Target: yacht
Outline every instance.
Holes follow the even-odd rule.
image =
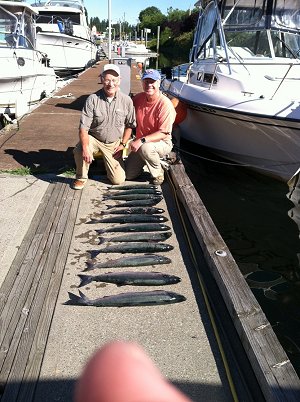
[[[196,4],[199,8],[199,16],[187,69],[175,68],[171,76],[162,80],[162,90],[171,97],[175,97],[187,109],[186,118],[179,122],[181,137],[233,162],[285,181],[291,178],[300,166],[300,10],[298,0],[206,0],[200,0]]]
[[[38,11],[38,16],[36,21],[37,27],[37,46],[40,51],[46,53],[50,61],[50,66],[52,66],[58,75],[74,74],[81,71],[90,66],[96,61],[97,55],[97,46],[95,42],[95,38],[92,34],[87,21],[87,12],[82,0],[50,0],[46,2],[37,2],[31,5]]]
[[[0,5],[0,114],[15,115],[19,117],[28,112],[32,106],[36,104],[43,98],[51,94],[56,88],[56,75],[53,68],[49,67],[49,61],[45,55],[36,49],[35,23],[34,22],[36,12],[28,3],[1,0]]]

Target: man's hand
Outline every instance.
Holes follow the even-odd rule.
[[[130,145],[132,153],[133,152],[137,152],[140,147],[141,147],[142,143],[140,139],[135,139],[137,140],[132,141]]]
[[[87,163],[92,163],[93,159],[94,159],[92,155],[90,153],[89,149],[84,147],[83,146],[83,150],[82,154],[83,160]]]
[[[120,145],[115,148],[113,153],[113,157],[116,159],[118,159],[122,157],[122,152],[124,148],[123,145],[120,144]]]

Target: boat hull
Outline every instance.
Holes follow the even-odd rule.
[[[84,38],[68,35],[58,32],[42,32],[37,33],[37,46],[40,51],[46,54],[50,61],[50,65],[58,74],[77,71],[81,71],[93,64],[96,60],[97,54],[97,48],[96,44]]]
[[[287,181],[295,172],[299,168],[300,150],[300,121],[286,121],[282,119],[277,119],[225,110],[208,105],[202,105],[189,105],[186,119],[180,124],[181,136],[190,141],[206,147],[211,151],[218,155],[235,162],[258,170],[264,173]]]
[[[187,84],[182,81],[165,79],[162,83],[162,90],[170,96],[177,98],[187,106],[187,116],[180,124],[180,135],[189,141],[205,147],[214,153],[232,161],[249,167],[282,180],[288,180],[300,166],[300,107],[298,102],[289,101],[282,97],[271,99],[240,95],[233,93],[200,87],[195,85]]]
[[[41,99],[50,94],[56,89],[56,76],[54,70],[42,63],[40,54],[34,50],[30,49],[15,49],[14,55],[11,49],[5,49],[1,48],[0,65],[0,114],[5,113],[11,115],[16,114],[16,105],[22,103],[23,112],[29,111],[30,107],[39,102]]]

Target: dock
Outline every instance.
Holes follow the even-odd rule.
[[[113,201],[105,200],[103,196],[111,186],[96,162],[91,172],[91,177],[82,191],[74,191],[70,186],[72,178],[63,173],[74,166],[72,150],[77,142],[80,112],[87,96],[99,88],[99,75],[105,61],[101,61],[81,74],[19,121],[17,126],[0,132],[0,170],[16,170],[28,167],[36,169],[36,175],[14,177],[7,173],[0,174],[0,183],[2,188],[0,221],[1,238],[7,238],[8,242],[2,242],[0,281],[0,401],[72,401],[75,384],[86,362],[97,349],[110,341],[118,339],[137,342],[141,345],[166,377],[194,401],[296,401],[300,399],[300,381],[272,329],[188,177],[181,162],[171,164],[162,185],[163,199],[156,207],[162,208],[172,235],[166,242],[174,249],[161,254],[171,259],[172,263],[158,266],[150,266],[152,270],[179,276],[182,281],[167,288],[185,296],[187,301],[173,305],[140,307],[106,308],[66,305],[69,291],[78,295],[79,275],[83,273],[91,250],[101,249],[96,229],[109,227],[106,223],[90,224],[91,218],[101,218]],[[131,286],[118,288],[114,285],[93,282],[80,289],[91,299],[136,290]],[[131,95],[141,91],[138,68],[133,62],[130,77]],[[120,257],[119,252],[96,257],[101,261]]]

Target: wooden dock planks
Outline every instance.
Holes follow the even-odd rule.
[[[82,192],[74,192],[70,187],[68,180],[55,183],[50,183],[7,276],[0,289],[0,382],[1,386],[0,395],[0,401],[31,401],[33,396],[40,369],[60,285],[72,235],[76,216]]]
[[[170,166],[171,177],[176,188],[176,192],[184,207],[206,259],[212,273],[222,294],[223,298],[237,330],[247,355],[255,372],[258,382],[267,401],[300,401],[300,380],[268,321],[240,271],[228,248],[219,233],[193,185],[185,172],[184,166],[180,163]],[[222,252],[226,253],[222,257]]]

